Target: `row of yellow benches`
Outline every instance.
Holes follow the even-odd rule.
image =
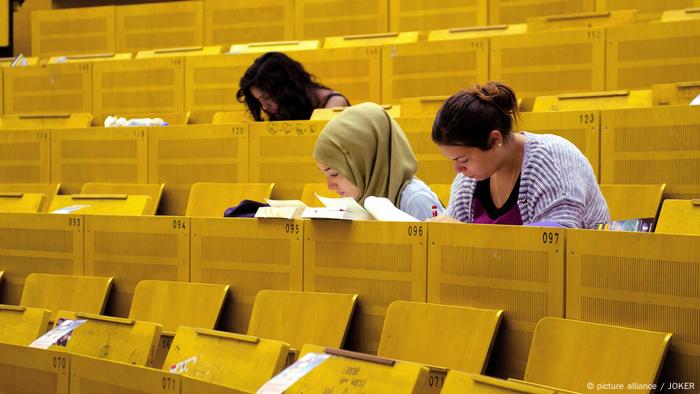
[[[121,184],[85,183],[81,190],[81,194],[59,195],[61,184],[0,184],[0,213],[36,213],[40,212],[140,216],[157,214],[165,184]],[[666,185],[604,185],[600,187],[609,209],[611,220],[616,221],[644,218],[650,218],[655,221],[657,233],[700,234],[700,199],[692,200],[667,199],[662,202]],[[237,206],[242,200],[264,201],[269,198],[274,190],[274,184],[223,183],[194,183],[189,195],[185,217],[222,217],[226,209]],[[311,183],[304,186],[300,200],[309,206],[320,206],[316,196],[339,197],[327,189],[325,183]],[[430,186],[446,207],[450,198],[450,184],[434,184]]]
[[[61,183],[65,194],[79,193],[82,184],[89,182],[126,183],[163,183],[167,184],[161,213],[184,215],[191,185],[198,182],[275,183],[274,199],[299,199],[304,184],[322,182],[322,177],[311,157],[315,140],[327,121],[310,121],[191,125],[148,128],[110,128],[0,130],[0,183]],[[700,183],[697,176],[700,171],[700,141],[695,137],[700,120],[700,107],[670,106],[619,110],[524,113],[516,129],[561,135],[575,144],[589,160],[601,184],[667,184],[666,197],[680,199],[700,198]],[[417,175],[430,184],[450,184],[454,177],[453,169],[430,139],[433,116],[397,118],[407,135],[420,164]]]
[[[324,385],[357,386],[369,392],[458,393],[463,384],[484,385],[485,392],[518,388],[527,392],[539,392],[540,385],[548,385],[560,390],[584,391],[591,380],[603,385],[611,380],[655,385],[671,337],[670,333],[643,331],[548,317],[540,320],[535,330],[523,382],[508,382],[480,375],[485,369],[505,311],[496,309],[479,309],[401,301],[394,301],[388,306],[377,353],[381,358],[340,350],[354,311],[362,306],[362,297],[355,294],[309,293],[263,290],[257,294],[247,335],[212,330],[221,311],[228,286],[146,280],[139,282],[128,319],[99,315],[108,296],[112,278],[30,274],[19,306],[0,305],[0,360],[4,390],[15,393],[34,392],[91,392],[99,382],[104,391],[142,390],[152,392],[161,384],[159,392],[195,392],[187,384],[197,385],[200,390],[217,388],[222,392],[252,392],[296,358],[314,352],[332,357],[302,380],[304,392],[321,392]],[[87,320],[73,334],[64,348],[53,346],[44,351],[24,347],[45,331],[48,323],[68,318]],[[345,370],[346,379],[337,381],[340,366]],[[302,384],[298,383],[287,392],[297,392]],[[22,377],[12,376],[22,369]],[[183,376],[167,375],[174,371]]]
[[[506,310],[506,320],[493,351],[491,373],[500,376],[522,377],[535,323],[544,316],[555,316],[676,333],[669,356],[674,368],[665,375],[687,382],[698,365],[695,359],[698,342],[696,316],[700,316],[697,291],[698,236],[495,226],[370,222],[302,221],[164,217],[132,217],[81,215],[0,214],[0,268],[6,276],[0,297],[4,302],[17,304],[25,276],[32,272],[105,276],[116,278],[107,314],[127,317],[136,284],[143,279],[170,280],[230,284],[233,298],[222,314],[219,329],[245,333],[256,292],[266,289],[359,294],[361,302],[347,340],[347,348],[372,353],[376,352],[386,308],[395,299]]]
[[[503,29],[457,32],[440,41],[417,41],[417,34],[349,40],[351,47],[298,50],[305,48],[302,44],[258,46],[256,50],[286,50],[325,84],[343,93],[354,103],[369,101],[397,105],[401,98],[452,94],[465,86],[490,79],[506,81],[523,98],[564,93],[611,91],[623,89],[648,89],[655,84],[700,80],[697,52],[700,33],[700,20],[603,28],[591,28],[544,32],[521,33],[509,28]],[[216,111],[242,110],[242,105],[235,100],[238,80],[260,53],[246,53],[227,55],[200,55],[198,50],[170,50],[148,55],[157,58],[103,61],[111,56],[102,56],[73,59],[76,63],[3,68],[3,114],[23,114],[79,112],[94,113],[96,124],[101,124],[107,115],[161,112],[191,112],[194,123],[208,123]]]
[[[257,41],[274,41],[314,39],[333,36],[457,28],[458,27],[523,23],[534,17],[540,23],[573,24],[577,26],[594,24],[611,12],[631,8],[639,8],[637,20],[666,20],[684,16],[693,17],[696,13],[679,11],[663,13],[670,9],[700,6],[696,0],[678,0],[672,4],[652,1],[629,3],[619,0],[539,0],[522,3],[499,0],[479,0],[455,3],[429,3],[412,0],[384,0],[361,3],[345,0],[269,0],[253,3],[240,0],[210,0],[151,4],[36,11],[32,13],[32,55],[37,56],[96,53],[132,52],[136,50],[175,47],[191,47]],[[546,15],[586,13],[592,21],[580,16],[560,17],[551,21],[547,20]],[[636,19],[634,14],[625,18],[628,23]]]

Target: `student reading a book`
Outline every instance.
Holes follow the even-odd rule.
[[[438,216],[435,221],[456,221],[470,223],[548,225],[576,228],[596,228],[599,223],[607,223],[610,219],[607,205],[598,186],[592,169],[586,158],[573,144],[561,137],[524,132],[512,133],[513,120],[518,116],[516,96],[511,88],[499,82],[489,82],[484,85],[461,91],[448,99],[437,114],[432,131],[432,138],[446,158],[452,161],[457,175],[452,185],[450,203],[445,216]]]
[[[352,197],[362,205],[368,196],[385,197],[401,210],[421,221],[432,216],[432,207],[436,206],[439,213],[444,210],[438,198],[425,183],[415,177],[417,162],[406,136],[398,124],[379,105],[372,103],[364,103],[346,109],[328,123],[317,139],[313,154],[319,168],[325,175],[328,188],[345,197]]]
[[[256,59],[241,78],[239,84],[239,89],[236,95],[238,100],[246,105],[248,110],[256,121],[263,121],[263,111],[270,120],[309,120],[314,109],[344,106],[348,106],[350,102],[342,95],[321,84],[314,81],[312,76],[306,71],[300,63],[279,52],[268,52]]]

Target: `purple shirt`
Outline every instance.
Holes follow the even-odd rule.
[[[484,224],[495,224],[518,225],[522,225],[523,223],[521,214],[517,204],[512,205],[511,208],[501,215],[494,218],[490,217],[481,203],[478,198],[473,198],[473,223]]]
[[[472,202],[473,223],[490,224],[523,225],[522,216],[517,201],[521,179],[519,176],[506,202],[500,208],[496,208],[492,200],[490,189],[490,179],[477,182],[474,195]]]

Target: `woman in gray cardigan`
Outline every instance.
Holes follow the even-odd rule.
[[[434,221],[456,221],[468,223],[546,225],[574,228],[596,228],[597,224],[609,222],[609,212],[590,165],[584,156],[572,143],[558,136],[511,132],[513,121],[517,114],[517,100],[511,88],[499,82],[490,82],[458,93],[448,99],[440,110],[433,125],[432,138],[444,155],[453,162],[457,175],[452,185],[450,202],[445,216],[438,216]]]

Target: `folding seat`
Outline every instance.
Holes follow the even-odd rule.
[[[48,211],[52,213],[98,214],[105,215],[146,215],[152,207],[152,201],[150,196],[144,195],[110,194],[73,194],[71,195],[60,195],[54,196]]]
[[[306,344],[316,344],[336,348],[343,346],[357,298],[356,294],[342,294],[269,290],[261,290],[255,300],[247,334],[263,338],[279,340],[287,343],[297,352]]]
[[[27,346],[46,331],[49,324],[50,311],[46,309],[0,304],[0,343],[14,344],[16,345]]]
[[[688,200],[665,199],[663,202],[655,232],[669,234],[687,234],[700,235],[700,199]]]
[[[605,325],[574,320],[548,317],[541,319],[536,328],[525,373],[524,381],[580,392],[590,390],[590,383],[621,383],[629,390],[628,384],[646,385],[648,387],[636,388],[649,393],[655,391],[649,387],[657,381],[672,334]]]
[[[43,129],[66,128],[81,128],[90,127],[91,122],[93,117],[91,113],[67,113],[63,114],[50,113],[46,114],[6,115],[0,117],[0,128],[5,129]]]
[[[265,198],[269,198],[275,183],[196,183],[192,185],[185,215],[191,217],[223,217],[224,212],[227,208],[235,206],[245,199],[263,202]]]
[[[377,353],[378,356],[424,364],[431,370],[426,390],[443,385],[446,373],[451,369],[465,372],[481,373],[485,371],[495,338],[499,328],[503,311],[469,308],[445,305],[400,301],[395,301],[388,306]]]
[[[83,184],[80,194],[116,194],[139,195],[146,195],[150,197],[150,203],[144,211],[143,215],[155,215],[160,202],[165,184],[139,184],[117,183],[101,183],[90,182]]]
[[[45,198],[45,194],[33,193],[11,192],[0,192],[0,212],[17,212],[34,213],[41,212]]]
[[[85,313],[100,314],[104,309],[112,284],[112,278],[107,277],[74,276],[36,273],[32,273],[26,277],[19,306],[41,308],[51,310],[50,323],[54,322],[59,311],[68,310]]]
[[[42,194],[46,197],[41,205],[41,212],[46,212],[48,209],[54,196],[58,194],[61,188],[61,183],[56,183],[52,184],[46,183],[0,183],[0,193],[23,193]]]
[[[155,369],[121,362],[117,362],[91,357],[73,356],[71,362],[71,392],[80,393],[90,393],[96,387],[123,392],[146,392],[169,391],[191,393],[213,392],[232,393],[253,393],[263,384],[283,368],[288,352],[288,345],[282,342],[244,335],[206,329],[181,326],[177,330],[173,344],[162,369]]]
[[[55,344],[49,347],[54,350],[64,350],[69,353],[143,366],[149,365],[152,361],[162,328],[160,324],[132,319],[121,318],[81,312],[59,311],[56,317],[57,326],[61,320],[86,320],[85,323],[75,329],[64,347]]]
[[[157,368],[161,366],[168,350],[171,346],[172,339],[179,326],[188,326],[209,329],[213,329],[216,325],[230,286],[212,284],[151,280],[142,280],[136,285],[129,315],[129,319],[144,321],[155,322],[162,325],[163,332],[151,365]]]
[[[628,185],[600,184],[600,188],[603,195],[606,200],[612,221],[642,218],[656,218],[660,209],[664,191],[666,187],[666,184],[654,185]]]

